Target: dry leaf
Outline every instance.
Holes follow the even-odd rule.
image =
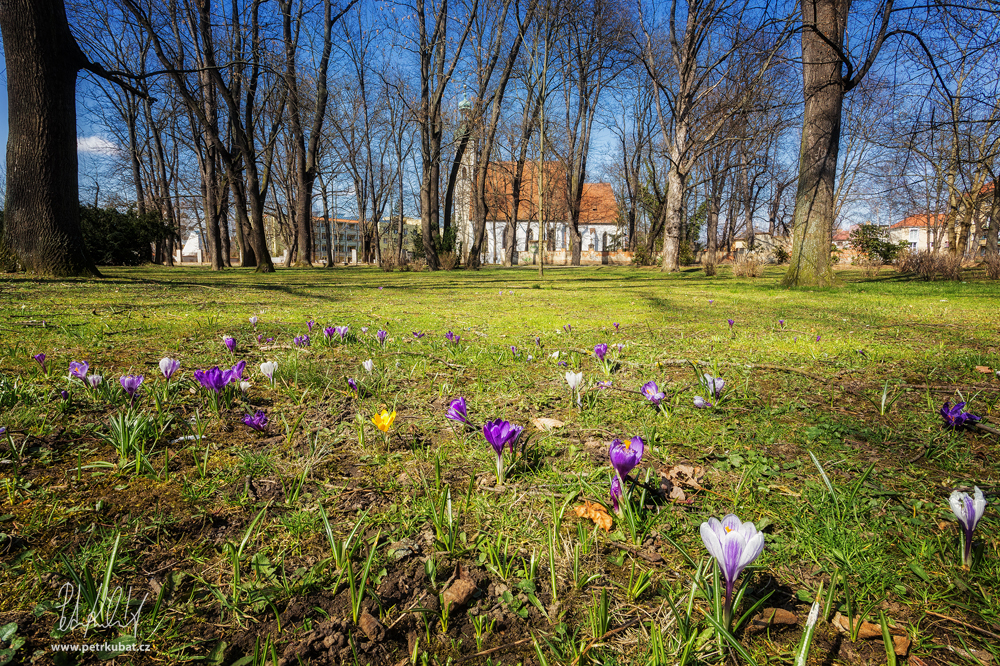
[[[609,532],[612,525],[612,519],[603,505],[585,500],[583,506],[579,506],[574,509],[578,517],[589,519],[593,521],[597,526]]]
[[[985,374],[990,374],[994,371],[990,368],[986,366],[975,366],[975,370],[980,373]]]
[[[543,430],[548,431],[554,428],[563,427],[564,422],[551,418],[536,418],[532,420],[533,425],[539,430]]]
[[[703,489],[699,482],[704,476],[704,468],[701,466],[695,466],[684,464],[679,464],[667,468],[661,469],[661,475],[666,478],[675,486],[679,485],[695,489]]]

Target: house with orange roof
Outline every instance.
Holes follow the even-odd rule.
[[[920,252],[935,248],[937,235],[944,232],[945,223],[947,218],[946,214],[933,214],[923,213],[909,216],[891,225],[889,229],[889,240],[894,243],[903,242],[907,243],[911,251]],[[947,239],[943,238],[939,247],[943,248],[947,247]]]
[[[545,230],[544,246],[546,264],[570,264],[572,233],[565,181],[565,168],[557,161],[546,161],[540,175],[535,161],[524,163],[519,190],[515,199],[514,186],[515,162],[492,162],[487,173],[486,241],[483,248],[484,263],[502,263],[508,240],[504,233],[509,223],[515,225],[515,257],[532,263],[536,260],[542,223]],[[579,228],[582,238],[581,264],[619,263],[625,259],[614,252],[622,243],[618,227],[618,207],[612,187],[607,183],[584,183],[580,208]],[[456,188],[455,219],[459,243],[464,253],[471,246],[473,234],[474,204],[472,194],[472,163],[463,165]]]

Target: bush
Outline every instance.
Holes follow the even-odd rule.
[[[908,244],[903,241],[896,243],[891,242],[888,238],[888,229],[872,224],[862,224],[850,232],[850,244],[853,249],[871,259],[879,259],[882,264],[894,262],[902,252],[908,249]]]
[[[179,240],[178,236],[169,226],[165,225],[157,213],[138,214],[130,208],[125,214],[113,208],[99,208],[88,205],[80,205],[80,218],[84,241],[89,256],[97,265],[120,265],[133,266],[151,262],[153,258],[152,246],[155,242],[172,237]]]
[[[942,252],[925,251],[919,252],[907,251],[900,254],[895,263],[897,270],[907,273],[912,273],[927,281],[939,277],[956,281],[961,280],[961,273],[963,266],[967,262],[967,258],[960,255]]]
[[[753,253],[747,253],[736,258],[732,264],[734,277],[760,277],[763,275],[765,262],[761,255]]]
[[[790,258],[790,255],[783,245],[777,245],[774,249],[774,259],[777,264],[784,264],[788,262]]]
[[[987,276],[990,279],[1000,279],[1000,253],[992,252],[985,255],[984,260],[984,264]]]
[[[652,264],[652,257],[648,248],[644,245],[639,245],[633,253],[632,264],[638,266],[648,266]]]
[[[876,278],[884,264],[880,257],[874,256],[862,255],[858,261],[858,265],[861,267],[866,278]]]

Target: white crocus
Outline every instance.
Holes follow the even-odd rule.
[[[372,360],[368,359],[361,364],[365,370],[369,375],[373,372],[374,368],[374,364]]]
[[[260,367],[261,372],[267,377],[272,384],[274,383],[274,378],[273,376],[278,366],[277,362],[273,361],[269,361],[261,364]]]

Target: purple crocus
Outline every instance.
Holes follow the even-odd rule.
[[[69,364],[69,376],[72,378],[77,378],[81,380],[84,380],[87,374],[90,365],[86,362],[71,361]]]
[[[971,498],[968,493],[953,491],[949,499],[950,507],[961,525],[963,532],[963,568],[970,569],[972,562],[972,546],[974,529],[984,513],[987,503],[982,492],[978,487],[974,487],[974,492]]]
[[[61,397],[64,401],[68,401],[70,399],[70,395],[69,392],[64,389],[60,391],[60,395]]]
[[[334,327],[325,327],[323,330],[323,334],[326,339],[329,340],[334,336],[336,332]]]
[[[161,372],[166,380],[169,381],[174,374],[176,373],[180,366],[180,362],[178,360],[167,357],[165,357],[160,360],[159,365]]]
[[[310,333],[311,333],[316,322],[313,320],[308,320],[307,323],[308,329]]]
[[[305,347],[310,346],[310,338],[308,334],[304,334],[301,336],[297,336],[293,338],[294,344],[298,347]]]
[[[624,344],[622,343],[618,343],[616,347],[619,354],[622,353],[622,352],[624,348]]]
[[[719,398],[721,395],[726,383],[722,378],[714,377],[706,373],[702,376],[701,383],[715,399]]]
[[[563,326],[563,328],[564,332],[569,333],[573,332],[572,331],[572,327],[569,323]]]
[[[715,405],[710,401],[705,399],[698,395],[695,395],[693,399],[694,406],[699,409],[711,408]]]
[[[619,500],[622,497],[622,489],[620,479],[616,474],[611,474],[610,491],[610,495],[613,505],[613,509],[615,513],[620,513]]]
[[[362,326],[361,328],[361,332],[363,333],[367,333],[368,329],[368,327],[366,326]]]
[[[962,402],[956,403],[952,408],[950,401],[946,401],[939,411],[939,413],[945,421],[947,427],[958,428],[979,421],[981,417],[964,411],[966,402]]]
[[[387,331],[381,329],[377,331],[376,336],[380,345],[384,346],[387,336]]]
[[[728,319],[727,320],[730,329],[731,331],[733,327],[735,323],[735,322],[732,318]]]
[[[129,397],[130,401],[134,400],[136,394],[144,380],[143,375],[127,375],[120,377],[120,383]]]
[[[784,328],[785,322],[785,320],[783,319],[779,319],[778,322],[781,328]]]
[[[446,339],[455,344],[458,344],[461,338],[460,335],[454,334],[450,329],[445,335]]]
[[[419,339],[424,337],[427,334],[423,332],[413,331],[412,334],[415,339]]]
[[[536,346],[539,348],[543,347],[542,346],[541,342],[540,337],[536,336],[535,339]]]
[[[48,374],[46,362],[46,355],[42,352],[31,357],[39,364],[42,374]]]
[[[446,417],[449,419],[463,423],[468,424],[468,419],[466,402],[465,398],[460,396],[451,401]]]
[[[624,443],[620,439],[615,439],[611,444],[609,448],[609,455],[610,461],[620,479],[624,480],[630,471],[633,469],[641,462],[644,451],[644,442],[641,437],[636,436],[631,438],[628,442]]]
[[[726,628],[730,626],[732,615],[732,594],[735,582],[742,571],[760,555],[764,547],[764,537],[751,522],[743,522],[733,514],[729,514],[720,521],[714,517],[701,524],[700,531],[703,542],[706,548],[715,559],[725,581],[725,598],[724,615]]]
[[[641,387],[640,391],[642,395],[654,405],[659,406],[661,402],[665,397],[664,393],[660,391],[658,386],[655,381],[649,381]]]
[[[206,371],[198,370],[194,372],[194,378],[205,388],[215,393],[221,392],[233,379],[233,373],[232,369],[223,371],[217,365]]]
[[[242,360],[236,364],[231,368],[232,374],[232,381],[238,381],[242,380],[244,371],[246,366],[246,361]]]
[[[356,382],[353,378],[348,378],[347,383],[349,387],[353,392],[357,393],[358,391],[358,386]]]
[[[821,339],[821,335],[818,334],[816,337],[816,342],[820,342]]]
[[[503,485],[504,477],[504,468],[502,460],[502,456],[505,446],[509,445],[512,456],[517,441],[523,430],[520,426],[513,425],[509,422],[501,419],[485,422],[483,429],[485,439],[491,445],[497,456],[496,466],[497,470],[497,485]]]
[[[262,432],[266,430],[268,426],[269,420],[265,412],[261,410],[257,410],[253,415],[247,414],[243,416],[242,420],[243,424],[257,431]]]
[[[258,333],[256,337],[258,344],[260,344],[261,343],[263,339],[263,335],[259,333]]]
[[[236,343],[235,339],[230,336],[223,336],[223,342],[231,354],[235,351]]]
[[[616,332],[619,330],[619,326],[620,326],[619,322],[613,322],[613,327],[615,328]]]
[[[512,345],[510,348],[511,351],[513,356],[516,356],[517,354],[517,347]]]
[[[608,345],[605,343],[600,343],[594,347],[594,354],[597,359],[604,362],[608,349]]]

